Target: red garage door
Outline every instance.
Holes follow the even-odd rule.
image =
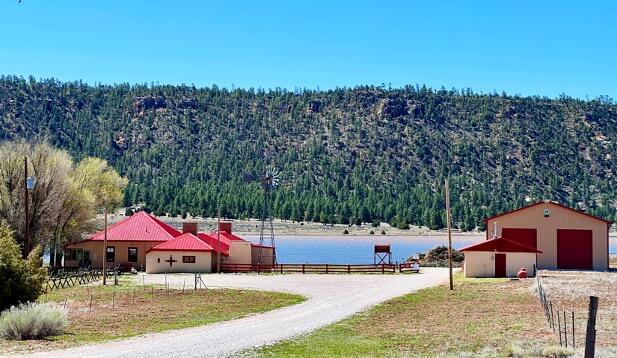
[[[537,249],[537,238],[536,229],[518,228],[502,228],[502,237],[509,240],[514,241],[523,245]]]
[[[590,270],[593,268],[592,249],[592,230],[557,229],[557,265],[559,269],[579,269]]]

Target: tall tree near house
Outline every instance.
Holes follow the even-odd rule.
[[[56,149],[44,142],[32,144],[24,141],[8,141],[0,144],[0,219],[4,220],[12,229],[17,243],[25,248],[25,220],[28,224],[33,248],[37,244],[47,245],[54,230],[56,216],[62,210],[62,205],[71,185],[70,172],[72,168],[72,161],[67,152]],[[26,158],[29,173],[36,178],[36,185],[28,197],[29,213],[26,219],[24,197],[23,193],[25,183],[24,158]],[[25,258],[28,254],[27,248],[22,251]]]
[[[129,181],[121,176],[104,160],[90,157],[81,161],[77,167],[75,176],[77,181],[82,183],[83,187],[91,193],[96,207],[103,209],[105,226],[103,250],[103,270],[106,271],[107,229],[107,215],[109,210],[113,210],[123,201],[123,191]],[[106,285],[106,273],[103,276],[103,284]]]
[[[76,170],[73,169],[71,175],[72,181],[66,196],[62,202],[61,209],[57,212],[55,226],[53,232],[52,241],[50,244],[50,266],[60,266],[61,262],[61,257],[59,247],[64,243],[77,241],[82,238],[83,233],[93,231],[95,227],[94,218],[96,214],[95,199],[92,193],[84,186],[83,179],[76,177]]]

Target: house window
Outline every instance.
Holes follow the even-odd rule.
[[[183,256],[183,263],[195,263],[195,256]]]
[[[82,254],[82,249],[67,249],[65,253],[65,260],[70,261],[77,261],[81,258]]]
[[[106,262],[115,262],[115,247],[113,246],[108,246],[106,249]]]
[[[128,262],[135,263],[137,262],[138,253],[138,249],[135,247],[129,247],[128,250]]]

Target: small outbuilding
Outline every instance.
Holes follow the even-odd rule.
[[[196,236],[189,232],[153,247],[146,252],[146,273],[152,273],[191,272],[202,273],[211,272],[212,266],[212,254],[214,250],[211,246]]]
[[[504,238],[497,238],[466,247],[460,250],[465,255],[464,264],[465,277],[516,277],[521,267],[526,270],[528,275],[535,275],[535,269],[537,254],[541,254],[541,251]]]

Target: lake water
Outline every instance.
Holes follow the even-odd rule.
[[[341,236],[327,237],[288,235],[276,236],[277,261],[283,263],[320,263],[343,264],[364,264],[373,263],[373,250],[375,244],[390,244],[394,261],[402,262],[410,256],[420,253],[424,253],[434,247],[441,245],[447,245],[447,236]],[[484,240],[484,235],[473,236],[467,235],[458,236],[453,234],[453,247],[458,249]],[[617,237],[611,236],[609,243],[609,252],[617,255]],[[259,235],[240,235],[245,239],[255,242],[259,242]]]

